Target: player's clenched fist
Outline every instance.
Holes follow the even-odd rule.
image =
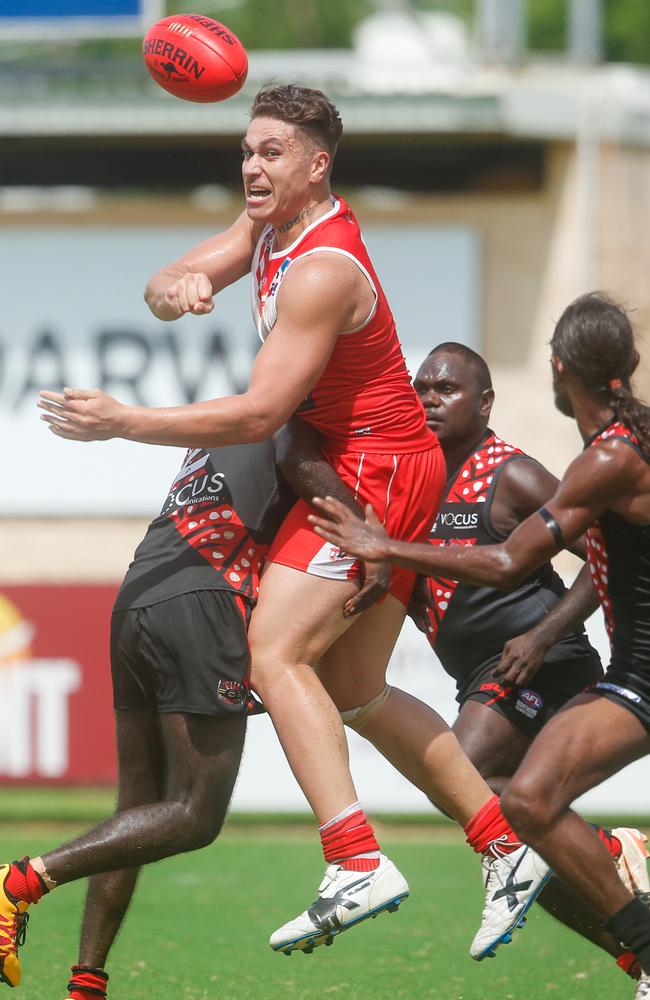
[[[156,274],[149,282],[145,291],[145,300],[154,315],[164,321],[173,321],[186,314],[203,315],[210,313],[214,307],[214,291],[209,277],[204,272],[190,272],[182,273],[182,269],[172,265]]]
[[[176,318],[189,313],[196,315],[204,315],[210,313],[214,307],[212,283],[205,273],[189,273],[184,275],[168,287],[164,295],[165,306],[174,311]]]

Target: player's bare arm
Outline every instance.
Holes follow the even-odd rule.
[[[588,567],[584,565],[573,584],[562,599],[543,617],[537,625],[526,633],[509,640],[505,645],[499,664],[494,668],[494,676],[501,681],[522,686],[528,684],[540,669],[549,650],[562,638],[578,628],[599,607],[599,600],[592,583]]]
[[[188,405],[158,408],[125,405],[98,390],[66,389],[63,393],[43,392],[38,406],[46,412],[43,417],[58,436],[73,440],[104,440],[116,437],[147,443],[175,446],[212,448],[228,444],[257,442],[270,437],[291,416],[306,397],[325,368],[339,334],[353,328],[360,314],[357,268],[347,260],[331,254],[322,254],[296,263],[286,276],[278,301],[278,320],[256,358],[248,390],[241,394]]]
[[[188,313],[195,315],[204,315],[212,311],[214,295],[249,272],[256,244],[262,228],[260,224],[252,222],[244,211],[228,229],[205,240],[190,250],[180,258],[157,271],[148,282],[143,296],[152,313],[160,320],[173,321]]]
[[[507,463],[499,477],[492,504],[492,516],[493,524],[504,533],[510,533],[528,517],[553,498],[560,484],[558,479],[534,458],[527,456]],[[586,558],[586,543],[582,536],[566,547],[584,561]]]
[[[362,521],[363,511],[352,490],[348,488],[322,454],[320,436],[309,424],[297,417],[293,417],[274,436],[276,460],[284,478],[298,496],[310,503],[315,496],[329,495],[336,498]],[[382,597],[390,588],[391,568],[388,563],[365,563],[363,584],[359,592],[344,604],[344,618],[361,613]]]
[[[584,452],[570,465],[556,493],[545,507],[546,516],[537,512],[528,517],[502,544],[482,547],[442,546],[403,543],[387,537],[372,508],[366,508],[366,523],[361,524],[338,502],[330,498],[313,501],[323,514],[311,518],[317,532],[350,553],[367,561],[386,560],[423,574],[445,576],[465,583],[507,589],[517,585],[535,568],[578,539],[605,509],[611,509],[630,518],[633,510],[639,523],[650,521],[650,500],[647,495],[650,476],[646,465],[629,447],[617,441],[607,441]]]
[[[298,417],[294,416],[274,435],[276,462],[284,478],[298,496],[310,503],[315,496],[324,495],[323,490],[341,502],[359,518],[363,520],[363,511],[354,494],[343,482],[323,456],[320,436],[315,429]]]

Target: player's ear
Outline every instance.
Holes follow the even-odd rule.
[[[554,371],[558,376],[562,376],[565,372],[565,366],[561,359],[556,355],[552,354],[550,359],[551,365]]]
[[[312,171],[311,180],[315,183],[320,183],[327,178],[329,172],[331,160],[330,154],[324,150],[319,150],[315,155],[312,164]]]
[[[490,388],[489,389],[483,390],[481,394],[480,413],[482,417],[489,418],[495,397],[494,389]]]

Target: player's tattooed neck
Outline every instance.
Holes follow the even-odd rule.
[[[296,217],[277,227],[276,232],[279,233],[283,233],[288,231],[298,224],[313,213],[314,207],[315,206],[311,205],[305,207]]]

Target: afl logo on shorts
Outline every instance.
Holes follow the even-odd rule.
[[[530,706],[538,710],[543,706],[543,699],[534,691],[527,689],[522,689],[519,694],[520,699]]]
[[[517,701],[515,705],[515,709],[530,719],[534,718],[542,708],[544,703],[542,697],[532,690],[526,689],[522,689],[518,694]]]
[[[239,705],[243,704],[244,698],[244,690],[241,683],[228,680],[222,680],[218,682],[217,693],[220,700],[225,703],[231,705]]]

